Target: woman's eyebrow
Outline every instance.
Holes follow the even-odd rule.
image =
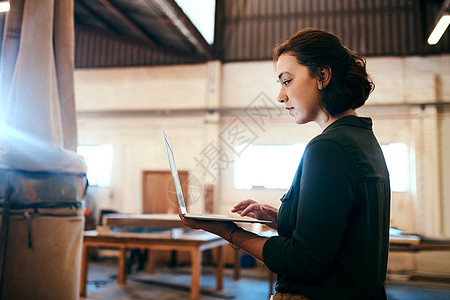
[[[283,71],[285,72],[281,72],[278,76],[278,82],[281,78],[281,77],[287,72]]]
[[[285,71],[281,72],[278,76],[278,82],[280,80],[282,76],[286,74],[291,74],[289,72]]]

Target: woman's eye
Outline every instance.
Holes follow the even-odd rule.
[[[293,80],[285,80],[287,81],[283,81],[282,84],[283,85],[287,85]]]

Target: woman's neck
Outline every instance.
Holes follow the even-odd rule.
[[[328,114],[324,115],[324,117],[318,122],[317,122],[322,129],[323,130],[337,120],[343,117],[351,115],[358,116],[358,115],[354,109],[349,109],[340,114],[335,116],[331,116]]]

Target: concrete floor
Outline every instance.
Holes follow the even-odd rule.
[[[104,259],[89,262],[87,297],[80,299],[91,300],[142,299],[177,300],[189,299],[190,271],[188,266],[179,266],[171,268],[165,265],[157,265],[154,275],[149,275],[144,272],[133,272],[128,276],[127,284],[123,286],[117,285],[117,261],[113,259]],[[202,271],[200,300],[226,299],[247,300],[261,300],[268,299],[270,289],[265,270],[257,267],[242,270],[242,278],[236,281],[232,279],[232,269],[225,268],[224,290],[220,292],[214,292],[215,282],[214,267],[204,267]],[[438,283],[398,280],[390,280],[385,283],[389,300],[437,300],[450,299],[450,283]]]

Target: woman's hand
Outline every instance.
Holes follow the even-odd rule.
[[[268,238],[266,237],[259,236],[253,233],[240,228],[234,222],[214,221],[197,220],[183,217],[179,210],[179,216],[182,222],[188,227],[195,229],[202,229],[217,235],[239,247],[257,259],[263,261],[262,251],[265,243]],[[231,240],[231,233],[234,233]]]
[[[198,220],[190,218],[185,218],[179,210],[179,216],[184,225],[192,229],[201,229],[212,233],[220,236],[228,240],[228,235],[230,231],[234,229],[237,225],[232,222],[212,221]]]
[[[242,216],[247,216],[255,219],[262,220],[267,220],[272,222],[272,224],[267,224],[270,228],[277,229],[277,217],[278,211],[275,207],[265,204],[261,204],[251,199],[247,199],[242,201],[235,205],[231,211],[238,214]]]

